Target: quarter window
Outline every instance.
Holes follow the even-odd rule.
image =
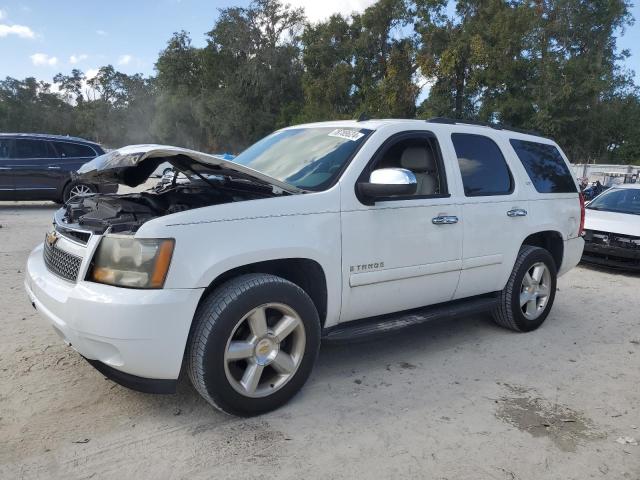
[[[36,140],[17,139],[15,142],[15,146],[16,158],[21,159],[28,159],[49,158],[50,156],[46,141]]]
[[[457,156],[465,193],[465,196],[481,196],[504,195],[511,193],[513,189],[512,177],[500,148],[494,141],[487,137],[481,135],[471,134],[453,133],[452,140]]]
[[[528,174],[534,186],[539,193],[573,193],[577,191],[576,186],[571,173],[559,151],[556,147],[552,145],[535,142],[511,139],[510,142]]]
[[[74,158],[80,157],[82,158],[95,157],[96,153],[88,146],[79,144],[64,142],[54,142],[54,145],[61,158]]]

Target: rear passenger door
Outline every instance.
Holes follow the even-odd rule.
[[[461,298],[501,290],[511,272],[522,241],[528,229],[528,204],[526,192],[514,181],[514,176],[502,150],[496,141],[488,136],[460,131],[451,135],[450,140],[452,149],[456,158],[464,194],[462,202],[463,248],[462,270],[455,298]]]
[[[57,189],[57,175],[54,169],[48,168],[51,164],[56,162],[55,153],[48,141],[39,139],[29,139],[19,138],[14,140],[14,144],[12,164],[12,172],[14,180],[15,192],[18,196],[27,196],[32,197],[42,193],[43,198],[50,196],[51,191]]]
[[[77,143],[62,141],[54,141],[52,143],[59,158],[57,163],[63,171],[68,173],[77,171],[81,166],[96,157],[97,153],[90,146]]]

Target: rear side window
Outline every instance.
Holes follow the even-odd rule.
[[[461,172],[464,189],[466,196],[486,196],[510,194],[513,190],[513,181],[504,157],[498,145],[491,139],[482,135],[454,133],[452,139]]]
[[[560,153],[556,147],[552,145],[535,142],[511,139],[510,142],[528,174],[534,186],[539,193],[573,193],[577,191],[576,186],[571,173]]]
[[[96,153],[88,146],[79,144],[64,142],[54,142],[54,145],[60,157],[64,158],[75,157],[95,157]]]
[[[50,158],[51,156],[48,150],[46,141],[38,140],[15,139],[15,148],[16,158],[23,159],[27,159]]]

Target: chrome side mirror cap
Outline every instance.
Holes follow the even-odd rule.
[[[385,168],[374,170],[370,175],[369,182],[359,182],[357,185],[359,195],[369,204],[373,203],[377,199],[396,196],[411,195],[415,193],[417,189],[417,181],[414,173],[409,170],[401,168]]]

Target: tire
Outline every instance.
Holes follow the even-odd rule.
[[[78,194],[85,194],[96,193],[97,189],[94,185],[82,182],[71,182],[66,185],[63,191],[63,195],[62,202],[65,203],[71,199],[74,196]]]
[[[512,272],[506,285],[500,294],[499,305],[493,310],[493,316],[496,323],[501,326],[519,332],[528,332],[536,329],[544,322],[552,307],[555,298],[557,275],[555,261],[547,250],[537,247],[523,245],[520,250]],[[540,274],[540,282],[536,286],[536,277]],[[539,273],[543,266],[546,271]],[[529,280],[524,279],[529,273]]]
[[[210,404],[228,414],[243,416],[253,416],[273,410],[288,402],[303,386],[310,374],[318,353],[320,342],[320,323],[317,311],[311,299],[300,287],[280,277],[266,274],[247,274],[232,279],[215,290],[202,301],[195,314],[194,325],[187,347],[187,372],[194,387]],[[264,328],[261,318],[266,318],[267,334]],[[258,382],[252,381],[259,369]],[[295,324],[295,330],[285,332]]]

